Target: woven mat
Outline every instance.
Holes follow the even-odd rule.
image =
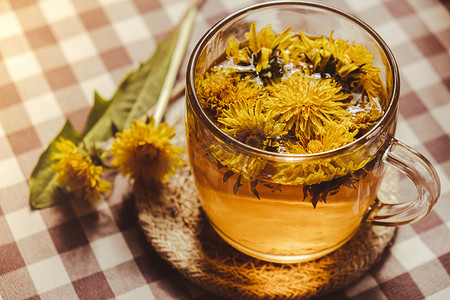
[[[201,208],[194,182],[190,169],[187,165],[164,186],[152,186],[135,183],[133,188],[136,200],[139,222],[148,240],[159,254],[187,278],[204,289],[218,296],[234,299],[306,299],[331,292],[342,288],[360,277],[381,258],[383,251],[394,236],[395,228],[367,225],[363,225],[354,237],[342,247],[328,255],[312,261],[293,264],[283,264],[271,263],[252,258],[236,250],[224,242],[215,232],[209,224]],[[397,181],[393,175],[388,174],[381,187],[386,197],[396,197]]]

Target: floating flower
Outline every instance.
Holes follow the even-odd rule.
[[[359,92],[363,90],[371,97],[377,97],[383,90],[381,82],[379,78],[380,69],[373,66],[372,62],[375,56],[366,49],[368,48],[358,44],[357,46],[353,41],[350,45],[347,41],[339,39],[333,39],[333,31],[329,37],[310,38],[300,31],[301,42],[295,45],[297,51],[303,52],[313,65],[312,72],[323,74],[326,76],[330,76],[335,78],[349,90],[357,90],[360,85]]]
[[[256,32],[256,24],[252,22],[250,29],[251,30],[244,35],[248,38],[248,42],[244,47],[240,48],[239,43],[235,40],[231,40],[226,51],[228,57],[233,59],[233,63],[237,65],[250,65],[254,67],[254,70],[257,74],[266,69],[273,69],[271,74],[266,74],[268,78],[277,75],[272,73],[278,73],[279,62],[278,59],[281,59],[283,63],[287,63],[290,61],[289,52],[289,46],[297,39],[294,34],[290,33],[291,28],[289,27],[284,30],[281,34],[275,34],[272,30],[270,24],[257,33]]]
[[[320,79],[300,73],[296,73],[279,83],[267,86],[268,96],[264,104],[266,109],[280,115],[280,122],[286,122],[288,130],[294,129],[297,136],[304,142],[309,140],[324,133],[324,127],[329,124],[338,123],[348,115],[346,108],[349,104],[344,100],[348,99],[349,95],[343,92],[333,79]]]
[[[268,161],[257,157],[252,157],[235,151],[225,150],[222,147],[214,145],[211,145],[208,150],[208,154],[210,159],[215,162],[221,167],[225,167],[231,172],[238,175],[235,193],[236,194],[238,187],[247,182],[256,181],[261,172],[265,167]]]
[[[366,158],[361,154],[356,154],[353,156],[342,158],[338,157],[331,159],[322,159],[315,161],[300,163],[279,163],[275,164],[276,170],[271,178],[274,183],[292,185],[312,185],[331,180],[350,174],[359,170],[366,166],[370,162],[371,158]]]
[[[353,112],[350,121],[353,127],[357,129],[364,130],[370,129],[383,115],[383,111],[380,104],[375,101],[366,102],[362,101],[359,101],[364,103],[359,104],[355,100],[356,104],[348,108],[349,112]],[[376,98],[371,98],[374,100]],[[354,103],[354,101],[351,102]]]
[[[174,128],[169,128],[166,123],[161,123],[157,128],[152,118],[148,124],[142,120],[133,120],[130,128],[116,134],[116,138],[113,143],[111,152],[114,157],[112,165],[117,167],[124,175],[136,180],[151,181],[164,181],[174,174],[179,167],[183,164],[183,159],[178,155],[185,151],[169,142],[175,135]]]
[[[51,166],[58,176],[58,181],[61,186],[68,189],[70,191],[74,192],[75,196],[90,202],[99,198],[101,193],[110,193],[109,189],[113,184],[102,179],[102,166],[94,165],[92,159],[88,156],[83,155],[79,148],[72,142],[64,138],[60,138],[55,145],[57,151],[54,151],[51,156],[51,159],[57,161],[51,165]]]
[[[321,159],[314,161],[294,164],[290,163],[279,163],[275,165],[277,170],[272,178],[275,182],[282,184],[294,184],[313,185],[351,174],[365,167],[371,159],[369,156],[357,151],[355,154],[341,157],[338,156],[333,158]],[[309,140],[305,146],[299,143],[290,142],[285,145],[287,153],[294,154],[313,154],[333,150],[343,146],[353,141],[359,130],[352,129],[353,124],[348,120],[344,120],[341,124],[330,124],[324,127],[324,133],[315,139]]]
[[[198,81],[196,91],[201,105],[205,108],[211,110],[216,117],[221,116],[223,110],[228,108],[229,105],[239,100],[243,101],[257,98],[261,92],[261,86],[255,84],[250,78],[245,78],[241,80],[241,76],[232,70],[224,72],[221,69],[217,68],[209,72],[207,72],[203,78]]]
[[[324,133],[306,142],[306,144],[302,144],[299,142],[294,142],[290,141],[285,144],[284,147],[286,149],[286,153],[293,154],[311,154],[323,152],[333,150],[352,142],[357,134],[359,130],[353,128],[353,124],[349,120],[345,120],[342,124],[331,123],[327,124],[324,128]]]
[[[223,111],[223,117],[218,118],[218,122],[223,126],[222,130],[227,134],[246,144],[255,148],[266,150],[270,148],[276,148],[278,145],[277,139],[288,132],[284,130],[285,124],[276,121],[273,114],[269,112],[264,112],[261,100],[250,100],[248,101],[239,101],[232,104],[228,109]],[[237,187],[247,182],[255,182],[258,176],[265,166],[267,161],[259,158],[255,158],[231,151],[227,151],[220,147],[213,146],[209,149],[209,154],[212,159],[218,162],[221,166],[225,166],[234,173],[239,175],[237,183]]]
[[[250,146],[261,149],[265,149],[268,147],[277,147],[276,139],[288,133],[285,129],[285,124],[276,120],[273,111],[263,112],[262,100],[255,100],[253,101],[239,101],[230,105],[229,109],[223,111],[223,117],[218,118],[218,122],[225,126],[222,129],[225,133]]]
[[[308,142],[307,149],[309,153],[316,153],[328,151],[336,149],[352,142],[353,142],[358,130],[351,129],[352,124],[347,120],[340,124],[329,124],[324,127],[324,133],[315,139]]]

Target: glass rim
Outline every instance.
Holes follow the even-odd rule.
[[[380,128],[389,123],[396,115],[399,98],[400,82],[400,77],[396,61],[392,52],[386,43],[374,29],[362,20],[352,15],[337,8],[323,4],[300,1],[278,0],[274,0],[245,7],[230,14],[219,21],[206,32],[200,39],[194,48],[188,62],[186,77],[186,96],[191,104],[195,114],[200,120],[212,133],[217,138],[231,147],[238,147],[240,152],[252,156],[262,157],[271,160],[299,161],[300,160],[314,160],[346,155],[346,154],[351,153],[377,137],[380,133]],[[289,6],[307,7],[319,9],[333,13],[341,16],[357,25],[368,33],[375,41],[385,56],[390,68],[392,75],[392,90],[389,100],[388,106],[380,120],[366,133],[354,141],[338,148],[327,151],[309,154],[292,154],[273,152],[252,147],[228,135],[219,128],[206,114],[201,106],[195,90],[195,68],[199,57],[204,47],[221,28],[244,14],[266,8],[273,7],[282,7]]]

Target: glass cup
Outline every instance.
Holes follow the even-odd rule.
[[[397,226],[417,221],[429,213],[440,195],[440,182],[436,171],[422,155],[394,138],[399,106],[399,74],[395,60],[387,45],[375,31],[362,21],[340,10],[319,4],[294,1],[278,1],[259,4],[238,11],[224,18],[210,29],[200,40],[193,51],[188,64],[186,97],[187,101],[186,126],[189,159],[203,209],[211,225],[224,240],[237,249],[249,255],[266,261],[286,263],[310,260],[323,256],[340,247],[354,235],[362,223],[367,222],[377,225]],[[334,31],[333,37],[363,45],[374,55],[373,65],[381,69],[380,76],[387,99],[381,103],[385,112],[381,119],[365,134],[351,143],[333,150],[314,154],[289,154],[275,153],[251,147],[224,133],[207,115],[200,105],[196,89],[197,80],[205,73],[217,57],[223,54],[230,40],[243,41],[251,23],[255,23],[259,29],[270,24],[274,32],[280,33],[290,25],[294,33],[302,31],[309,36],[325,36]],[[376,197],[380,183],[388,167],[393,167],[406,174],[417,188],[417,198],[401,203],[385,203]],[[319,173],[325,176],[320,180],[314,180]]]

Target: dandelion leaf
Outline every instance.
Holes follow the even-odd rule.
[[[83,134],[86,145],[91,145],[95,142],[104,141],[114,136],[116,132],[128,127],[132,120],[140,117],[146,114],[157,102],[167,70],[175,44],[176,38],[178,31],[174,30],[164,40],[160,42],[152,56],[145,62],[140,64],[136,70],[129,73],[123,79],[115,93],[110,100],[105,100],[96,93],[95,101]]]
[[[110,106],[111,102],[112,101],[102,98],[95,90],[94,95],[94,104],[88,116],[85,127],[83,132],[85,136],[85,134],[93,129],[101,118],[108,118],[105,114]],[[114,134],[112,127],[109,133],[106,130],[105,137],[101,139],[103,140],[107,140],[106,139]]]
[[[162,86],[167,74],[175,44],[178,35],[178,31],[174,31],[163,41],[159,44],[153,56],[147,63],[140,66],[139,71],[132,74],[128,77],[126,85],[117,91],[117,95],[121,100],[115,104],[114,110],[111,116],[113,124],[117,127],[118,130],[123,130],[124,127],[128,127],[132,120],[140,117],[155,105],[160,95]]]

